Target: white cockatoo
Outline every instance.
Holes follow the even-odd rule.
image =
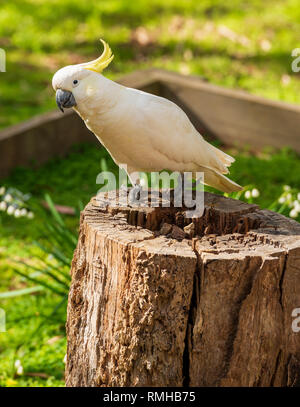
[[[240,186],[225,176],[229,172],[228,168],[235,159],[206,142],[192,124],[183,110],[170,100],[135,89],[129,88],[116,83],[104,77],[101,73],[113,59],[113,55],[109,46],[102,40],[104,51],[99,58],[91,62],[67,66],[57,71],[54,76],[52,82],[53,87],[56,92],[56,103],[61,110],[72,107],[80,116],[88,127],[105,147],[119,166],[126,164],[129,177],[132,181],[130,174],[140,172],[158,172],[164,170],[180,172],[204,172],[204,183],[224,192],[229,192],[241,190]]]

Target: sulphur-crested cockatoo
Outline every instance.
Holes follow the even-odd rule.
[[[204,172],[204,183],[224,192],[230,192],[240,190],[240,186],[224,176],[228,173],[228,168],[235,159],[206,142],[194,127],[182,109],[169,100],[145,92],[120,85],[104,77],[101,73],[113,59],[111,48],[102,40],[104,50],[101,56],[92,62],[66,66],[55,73],[52,82],[53,87],[56,92],[56,103],[61,110],[73,107],[84,121],[86,125],[96,136],[109,152],[117,165],[126,164],[129,177],[132,172],[158,172],[164,170],[180,172]]]

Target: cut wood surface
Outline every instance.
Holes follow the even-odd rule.
[[[257,206],[205,192],[205,209],[202,218],[188,219],[184,208],[164,207],[129,207],[115,204],[107,194],[98,195],[97,199],[93,198],[82,213],[78,245],[72,263],[72,283],[69,297],[67,326],[68,346],[66,370],[66,386],[300,386],[300,333],[292,331],[293,310],[300,307],[300,224],[268,210],[260,210]]]
[[[245,144],[256,151],[268,146],[275,148],[289,147],[300,153],[300,143],[298,133],[300,122],[300,107],[294,104],[266,99],[240,90],[225,88],[211,84],[198,77],[185,76],[170,72],[161,70],[156,73],[162,84],[161,96],[171,99],[186,111],[196,128],[205,136],[222,141],[226,145],[234,145],[242,148]]]

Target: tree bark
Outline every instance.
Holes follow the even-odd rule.
[[[112,203],[107,194],[91,200],[82,213],[78,245],[72,263],[72,283],[69,297],[67,326],[68,346],[66,370],[66,386],[300,386],[300,333],[292,329],[293,310],[300,307],[300,224],[268,210],[260,210],[257,206],[205,192],[205,209],[202,218],[188,219],[183,208],[122,207]]]

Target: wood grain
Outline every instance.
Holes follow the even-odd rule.
[[[67,330],[68,348],[66,380],[68,386],[299,386],[300,356],[300,335],[292,331],[292,310],[300,306],[300,224],[270,211],[261,210],[256,206],[205,192],[205,210],[202,218],[185,219],[185,208],[152,208],[124,206],[110,203],[109,195],[103,194],[91,200],[81,215],[80,236],[72,264],[72,283],[69,297]],[[193,224],[195,233],[191,239],[186,223]]]

